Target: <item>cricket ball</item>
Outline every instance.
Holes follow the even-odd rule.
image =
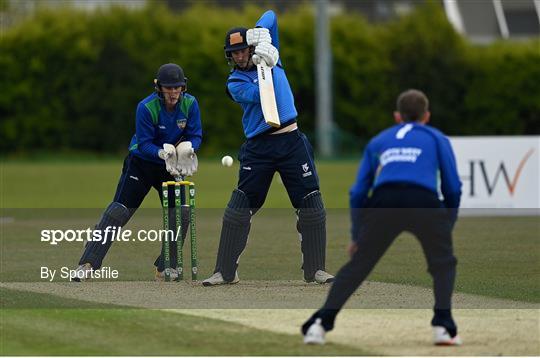
[[[226,167],[231,167],[233,163],[233,158],[230,156],[224,156],[221,161],[222,165]]]

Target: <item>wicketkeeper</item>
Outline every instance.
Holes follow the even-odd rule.
[[[124,161],[123,168],[112,203],[107,207],[95,229],[104,233],[108,226],[123,227],[139,207],[151,188],[155,188],[161,200],[161,185],[163,181],[171,181],[181,175],[192,176],[197,170],[198,161],[195,152],[201,145],[202,133],[199,106],[195,97],[187,93],[187,80],[181,67],[172,63],[161,65],[154,81],[155,91],[137,105],[135,122],[136,132],[131,141],[128,154]],[[78,277],[88,278],[93,269],[99,269],[105,256],[111,245],[110,237],[104,237],[105,243],[102,241],[88,242],[81,258],[74,280],[79,281]],[[155,280],[164,280],[164,265],[160,254],[155,263],[156,269]],[[189,222],[189,207],[183,207],[182,237],[185,238]],[[176,263],[176,241],[171,241],[171,261]],[[171,269],[171,275],[173,279],[178,277],[177,269]]]
[[[313,149],[305,135],[298,130],[296,110],[293,95],[279,56],[279,44],[277,18],[273,11],[266,11],[257,22],[255,28],[249,29],[241,27],[234,28],[227,32],[224,47],[226,57],[232,68],[226,84],[226,90],[231,99],[240,105],[243,110],[242,123],[246,140],[240,149],[238,157],[240,164],[239,178],[237,187],[233,192],[224,214],[221,234],[214,274],[202,283],[206,286],[238,283],[239,279],[237,271],[239,257],[246,247],[251,223],[251,217],[262,207],[275,172],[279,173],[285,186],[292,204],[296,208],[298,220],[297,226],[301,239],[301,250],[303,254],[303,267],[304,280],[308,282],[326,283],[333,281],[333,276],[325,272],[326,238],[326,217],[313,156]],[[272,68],[275,96],[281,124],[279,128],[272,127],[265,122],[261,106],[256,65],[262,60]]]
[[[454,286],[457,259],[453,255],[452,232],[456,220],[461,194],[461,185],[451,144],[443,133],[425,124],[429,121],[428,98],[419,90],[408,90],[398,97],[397,110],[394,114],[397,124],[383,131],[369,142],[366,148],[356,181],[350,192],[350,201],[352,225],[352,240],[349,246],[350,261],[340,269],[323,307],[312,316],[302,327],[305,343],[324,344],[325,332],[333,330],[335,317],[348,299],[361,284],[397,236],[404,231],[412,232],[420,242],[427,261],[428,270],[432,277],[435,300],[434,315],[432,321],[434,343],[440,345],[461,345],[456,326],[451,314],[451,298]],[[443,197],[442,202],[438,196],[439,189]]]

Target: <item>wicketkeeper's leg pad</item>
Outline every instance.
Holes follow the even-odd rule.
[[[235,189],[233,192],[224,214],[216,265],[215,272],[221,272],[225,281],[230,281],[234,280],[236,269],[237,271],[239,257],[246,247],[250,229],[252,212],[251,212],[249,199],[242,190]]]
[[[98,224],[95,226],[95,230],[100,230],[102,241],[91,241],[86,244],[84,252],[79,262],[80,266],[81,265],[89,262],[94,269],[99,269],[101,266],[104,258],[112,243],[113,233],[111,229],[114,228],[117,232],[119,227],[123,227],[129,220],[132,214],[132,212],[124,205],[118,202],[112,202],[105,210]],[[112,227],[107,231],[106,231],[108,227]]]
[[[303,256],[303,262],[304,278],[309,281],[312,280],[314,275],[317,270],[325,270],[326,240],[326,214],[323,203],[321,194],[318,190],[310,193],[303,198],[301,206],[297,211],[298,218],[297,227],[300,234],[301,244],[301,248]]]

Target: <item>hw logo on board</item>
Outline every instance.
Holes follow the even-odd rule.
[[[531,156],[534,152],[534,148],[531,148],[520,160],[516,170],[512,173],[510,173],[504,161],[501,161],[494,171],[489,169],[484,160],[469,160],[469,176],[461,176],[461,180],[470,182],[469,196],[474,197],[476,194],[477,185],[481,185],[485,187],[489,196],[491,196],[498,185],[505,185],[511,197],[513,196],[517,187],[522,172]]]

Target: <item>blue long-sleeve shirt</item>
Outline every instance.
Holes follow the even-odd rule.
[[[129,147],[129,151],[140,158],[158,163],[165,163],[158,155],[158,151],[163,148],[163,144],[167,143],[175,145],[181,141],[190,141],[195,150],[199,149],[202,139],[202,131],[199,107],[196,98],[188,93],[184,93],[173,112],[168,112],[163,102],[155,92],[144,99],[138,104],[136,112],[136,132],[131,141]]]
[[[444,206],[448,208],[459,208],[461,193],[461,183],[457,170],[455,158],[448,138],[435,128],[417,123],[407,123],[394,126],[383,131],[371,140],[367,146],[358,172],[357,179],[350,191],[350,208],[364,208],[370,190],[387,183],[408,183],[417,185],[437,193],[442,192]]]
[[[240,104],[243,110],[242,124],[246,138],[251,138],[272,128],[272,127],[265,122],[260,102],[258,79],[255,65],[250,70],[246,71],[235,69],[230,73],[226,85],[229,93],[234,101]],[[278,112],[281,122],[281,126],[285,126],[297,117],[297,111],[294,104],[294,99],[290,85],[287,78],[280,59],[277,64],[272,70],[272,75]],[[272,43],[279,51],[279,40],[277,20],[276,14],[270,10],[264,13],[256,23],[256,27],[268,28],[272,39]]]

